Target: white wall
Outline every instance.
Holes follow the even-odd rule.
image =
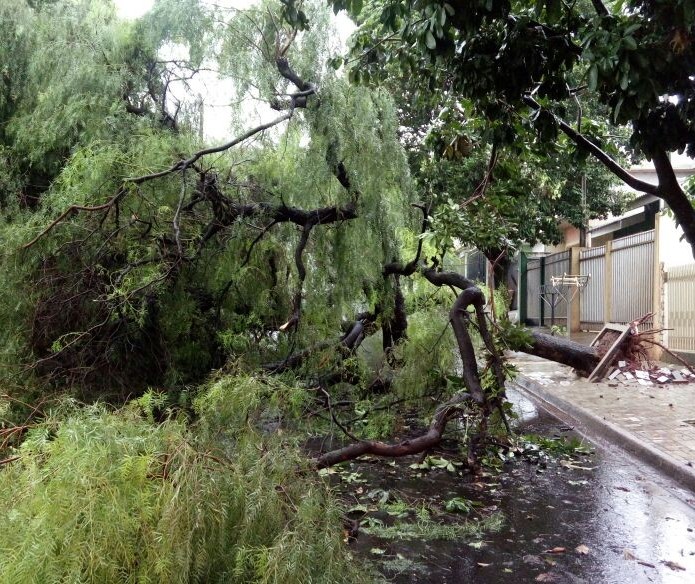
[[[666,270],[670,267],[694,263],[691,246],[685,240],[681,240],[683,233],[682,229],[676,226],[674,219],[665,212],[662,212],[658,218],[659,224],[659,243],[658,247],[659,251],[659,262],[663,263]]]

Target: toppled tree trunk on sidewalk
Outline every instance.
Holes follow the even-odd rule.
[[[584,376],[589,376],[599,363],[601,356],[597,348],[586,346],[566,338],[547,334],[536,331],[531,331],[532,343],[529,347],[520,347],[520,351],[572,367]]]
[[[594,346],[586,346],[566,338],[550,335],[536,331],[530,331],[531,343],[518,349],[523,352],[572,367],[580,374],[598,382],[618,361],[625,361],[628,366],[634,368],[650,367],[649,348],[655,344],[695,374],[690,366],[660,343],[652,338],[655,334],[661,333],[663,329],[639,331],[639,326],[654,316],[650,313],[635,320],[621,331],[619,326],[609,325],[603,330]]]

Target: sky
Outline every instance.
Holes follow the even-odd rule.
[[[201,72],[191,83],[192,92],[199,94],[204,104],[204,134],[206,139],[215,142],[222,141],[229,138],[229,133],[232,115],[232,108],[225,105],[229,100],[232,90],[231,82],[219,79],[216,75],[208,72]],[[152,8],[155,0],[113,0],[120,17],[128,19],[138,19]],[[276,117],[277,113],[269,108],[266,104],[249,104],[248,119],[255,124],[267,121],[272,117]],[[345,46],[348,37],[356,27],[343,10],[336,18],[336,27],[343,43]],[[203,0],[203,2],[213,2],[217,5],[239,8],[247,7],[254,4],[257,0]],[[244,110],[248,107],[244,104]]]
[[[155,0],[114,0],[118,12],[121,17],[129,19],[134,19],[139,17],[146,13],[152,6]]]

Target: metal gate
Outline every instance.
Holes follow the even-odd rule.
[[[669,349],[695,353],[695,264],[669,268],[667,286],[668,319],[667,325],[670,330],[667,332]]]
[[[653,311],[654,243],[654,230],[618,239],[613,241],[611,253],[612,270],[611,309],[610,318],[612,322],[625,324]],[[649,325],[652,321],[646,321],[645,325]]]
[[[551,278],[554,276],[562,276],[570,272],[570,251],[565,251],[550,255],[544,258],[545,267],[544,272],[544,279],[543,283],[546,285],[551,285]],[[563,299],[558,297],[558,301],[554,311],[555,325],[567,325],[567,302]],[[547,303],[544,307],[544,314],[543,323],[546,327],[551,325],[551,308]]]
[[[581,292],[580,303],[580,328],[584,330],[594,330],[602,328],[605,321],[604,313],[605,255],[606,250],[605,246],[595,247],[580,252],[580,274],[590,276],[585,289]]]

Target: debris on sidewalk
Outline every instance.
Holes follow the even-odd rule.
[[[634,381],[643,386],[673,384],[685,384],[695,381],[695,369],[654,338],[666,330],[662,328],[643,330],[639,327],[653,318],[653,313],[649,313],[626,325],[615,323],[606,323],[589,345],[595,348],[600,360],[587,379],[596,383],[606,377],[609,381],[629,384]],[[658,347],[682,365],[670,367],[656,365],[651,361],[650,347]]]
[[[631,362],[623,361],[619,361],[618,366],[613,368],[608,376],[608,381],[619,382],[626,385],[632,384],[636,381],[641,385],[658,385],[695,383],[695,375],[687,369],[679,369],[656,365],[649,367],[644,364],[638,364]]]

